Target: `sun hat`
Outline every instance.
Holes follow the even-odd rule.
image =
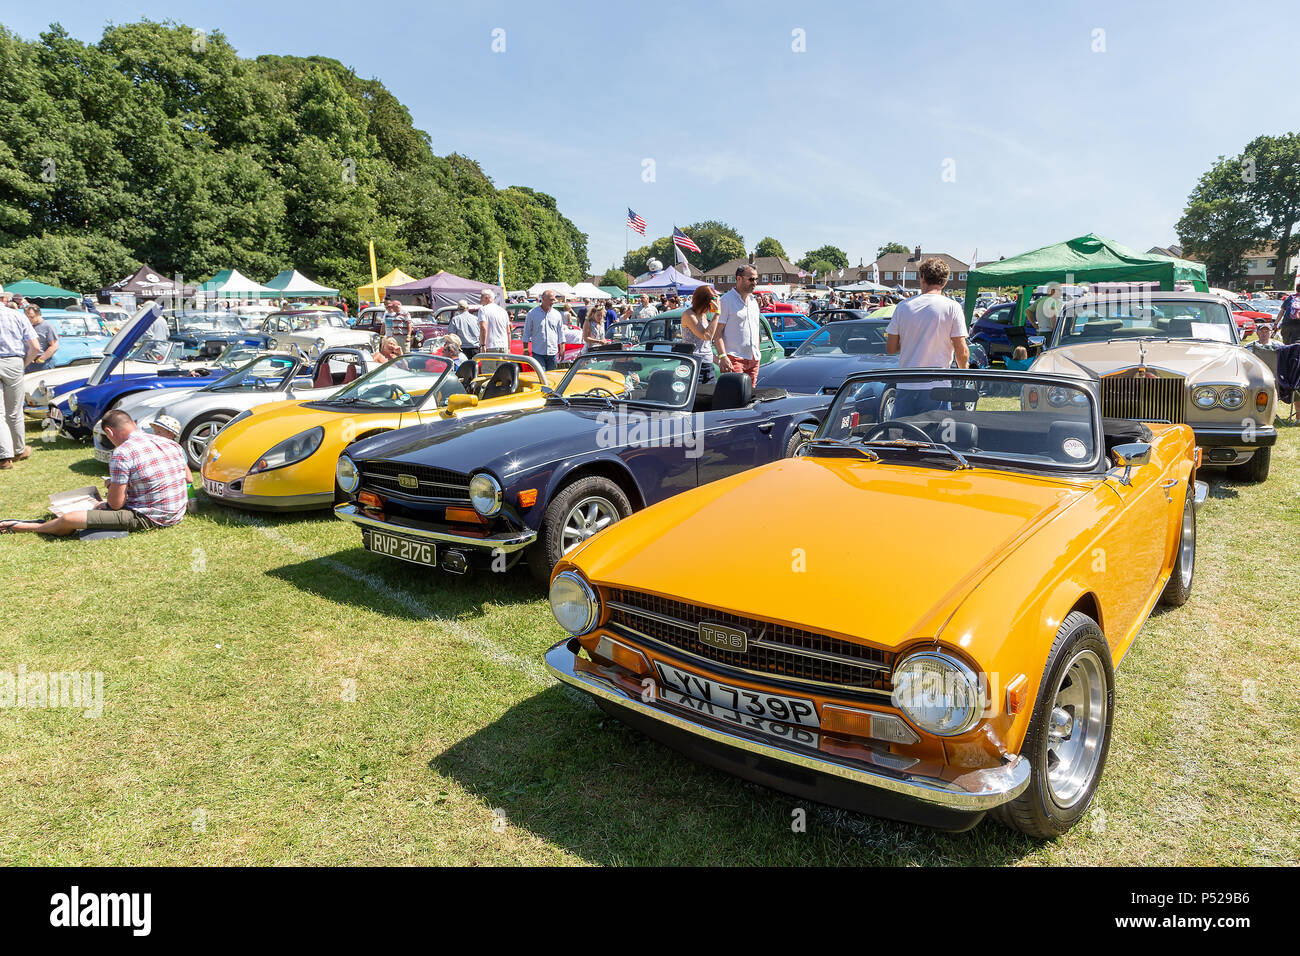
[[[158,428],[162,428],[172,432],[172,434],[179,436],[181,432],[181,426],[179,422],[175,417],[168,415],[160,415],[154,419],[150,426],[151,430],[156,432]]]

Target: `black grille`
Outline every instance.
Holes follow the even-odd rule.
[[[1182,377],[1158,378],[1140,378],[1117,377],[1103,379],[1101,385],[1102,411],[1103,417],[1150,421],[1166,421],[1180,424],[1183,420],[1185,381]]]
[[[611,608],[610,623],[698,657],[731,668],[795,681],[831,685],[844,689],[887,694],[892,690],[893,653],[797,628],[746,618],[631,590],[609,589],[607,593]],[[745,629],[750,634],[748,651],[741,653],[719,649],[699,641],[698,626],[703,620]]]
[[[430,466],[379,461],[366,461],[358,464],[362,483],[387,492],[396,492],[411,498],[421,498],[469,502],[469,476],[445,469]],[[399,476],[413,476],[418,482],[418,487],[405,487],[400,483]]]

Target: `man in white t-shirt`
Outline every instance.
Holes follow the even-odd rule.
[[[958,368],[967,368],[969,360],[966,325],[961,307],[942,292],[951,272],[943,259],[932,257],[921,263],[918,272],[922,289],[921,294],[905,299],[896,306],[887,329],[886,353],[900,355],[899,368],[950,368],[955,357]],[[901,382],[897,388],[893,417],[901,418],[942,407],[942,403],[929,398],[928,392],[936,382]]]
[[[509,317],[506,310],[495,303],[495,296],[492,291],[485,289],[480,292],[480,308],[478,312],[479,340],[479,348],[484,351],[509,352]]]
[[[735,287],[722,296],[719,305],[720,311],[715,339],[719,366],[723,372],[739,371],[748,374],[756,387],[760,360],[760,304],[753,292],[758,280],[758,274],[753,266],[747,264],[737,269]]]

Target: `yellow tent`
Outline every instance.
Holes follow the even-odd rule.
[[[367,301],[375,304],[382,300],[387,287],[413,282],[415,278],[398,269],[393,269],[390,273],[378,279],[376,283],[366,284],[358,288],[358,301]]]

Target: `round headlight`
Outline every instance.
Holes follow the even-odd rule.
[[[1201,386],[1193,390],[1192,397],[1193,402],[1198,408],[1205,409],[1213,408],[1218,401],[1218,395],[1215,389],[1209,386]]]
[[[74,394],[69,397],[68,403],[70,411],[75,413],[78,409],[78,401],[77,396]]]
[[[941,736],[953,736],[969,730],[979,719],[984,709],[984,700],[980,683],[974,672],[962,662],[941,653],[925,652],[909,656],[894,669],[892,701],[912,722],[925,731]]]
[[[585,634],[595,626],[600,617],[600,603],[591,587],[576,571],[564,571],[555,577],[551,583],[549,596],[552,612],[560,626],[573,635]]]
[[[267,344],[268,350],[279,350],[279,343],[277,339],[273,338],[269,338]]]
[[[1231,409],[1236,409],[1241,407],[1245,401],[1245,393],[1243,389],[1236,387],[1225,387],[1219,393],[1219,402],[1224,408]]]
[[[359,473],[353,461],[345,455],[341,455],[336,464],[336,479],[341,489],[348,494],[353,493],[359,484]]]
[[[479,514],[488,517],[495,515],[501,510],[502,502],[502,488],[494,477],[486,473],[477,473],[471,480],[469,486],[469,492],[472,505]]]

